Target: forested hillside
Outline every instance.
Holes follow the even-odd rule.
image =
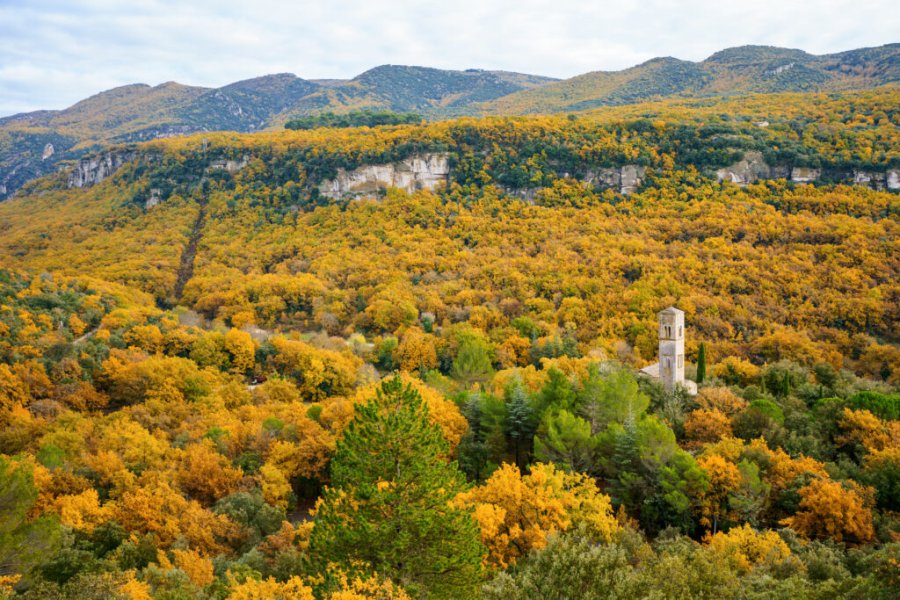
[[[430,123],[194,135],[114,148],[124,163],[96,184],[74,187],[66,173],[37,179],[0,207],[0,598],[763,598],[894,598],[898,588],[900,431],[900,198],[890,177],[900,169],[898,90],[890,87],[863,92],[760,95],[732,99],[675,100],[597,109],[570,116],[463,118]],[[700,385],[696,396],[638,371],[657,360],[657,312],[673,304],[685,312],[687,376]],[[738,184],[720,172],[753,162],[752,179]],[[340,187],[341,182],[365,181],[371,191]]]

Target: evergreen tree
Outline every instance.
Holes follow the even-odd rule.
[[[534,412],[529,402],[528,395],[520,382],[516,381],[507,391],[507,400],[508,406],[506,422],[507,435],[513,440],[514,445],[516,465],[521,469],[523,468],[523,459],[527,464],[527,457],[536,427]]]
[[[706,375],[706,358],[705,343],[701,342],[699,348],[697,366],[696,382],[700,384],[704,382]]]
[[[468,422],[468,428],[457,448],[457,454],[459,465],[469,478],[476,481],[480,481],[489,457],[489,450],[485,433],[484,412],[482,408],[482,399],[479,393],[470,393],[467,401],[463,408],[462,412]]]
[[[38,493],[33,480],[31,469],[26,463],[0,456],[0,575],[28,573],[32,567],[46,561],[47,557],[53,555],[53,549],[59,545],[61,532],[57,519],[47,516],[42,516],[36,519],[29,519],[28,515],[38,498]]]
[[[333,485],[325,490],[310,541],[310,552],[322,565],[324,571],[329,563],[335,563],[349,572],[373,571],[400,584],[413,594],[430,597],[472,597],[479,582],[482,552],[477,525],[468,513],[448,505],[464,486],[464,478],[455,464],[446,460],[449,448],[438,427],[429,423],[427,407],[416,390],[395,377],[382,383],[373,400],[357,409],[357,414],[346,429],[331,466]]]

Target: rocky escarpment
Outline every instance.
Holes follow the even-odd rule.
[[[423,189],[432,190],[447,182],[450,172],[449,155],[441,153],[414,155],[402,161],[393,163],[362,166],[351,171],[340,169],[336,178],[322,182],[318,188],[321,195],[335,199],[375,195],[389,188],[397,188],[410,193]]]
[[[336,178],[322,182],[319,186],[319,194],[334,199],[360,197],[376,195],[388,188],[397,188],[410,193],[423,189],[433,190],[450,180],[450,163],[448,154],[435,153],[414,156],[399,162],[384,164],[366,165],[350,171],[340,169]],[[643,184],[646,168],[636,165],[625,165],[620,167],[603,168],[588,171],[584,180],[596,187],[614,189],[623,194],[633,193]],[[507,194],[529,201],[534,201],[536,189],[505,189]]]
[[[814,183],[822,181],[866,186],[878,190],[900,190],[900,170],[873,171],[861,170],[839,171],[797,166],[793,167],[770,165],[765,162],[761,153],[757,151],[747,151],[742,160],[732,165],[718,169],[716,175],[719,181],[727,181],[742,186],[766,179],[787,179],[796,183]]]
[[[245,155],[239,160],[223,159],[214,161],[209,164],[208,171],[219,170],[223,170],[232,174],[236,173],[248,165],[251,158]]]
[[[123,165],[137,158],[137,152],[133,150],[111,151],[80,159],[69,173],[67,180],[67,187],[71,188],[75,187],[84,188],[97,184],[110,176]]]
[[[621,193],[626,195],[635,192],[642,185],[646,170],[645,168],[637,165],[625,165],[620,167],[606,168],[587,171],[584,181],[596,187],[613,189],[617,189]]]

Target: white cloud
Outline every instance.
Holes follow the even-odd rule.
[[[241,79],[276,72],[292,72],[307,78],[348,78],[379,64],[411,64],[450,68],[494,68],[566,77],[589,71],[622,69],[659,55],[698,61],[721,48],[750,43],[798,47],[817,54],[897,41],[900,22],[892,2],[885,0],[754,1],[702,0],[624,0],[593,2],[586,0],[457,0],[449,3],[418,0],[304,0],[290,3],[277,0],[129,0],[0,0],[0,114],[43,108],[62,108],[101,90],[133,82],[156,84],[171,80],[194,85],[219,86]]]

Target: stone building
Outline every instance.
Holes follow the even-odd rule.
[[[691,395],[696,394],[697,386],[695,382],[685,379],[684,373],[685,367],[685,357],[684,342],[685,338],[684,321],[684,312],[674,307],[670,307],[658,312],[658,319],[659,323],[658,332],[659,345],[658,350],[658,362],[642,369],[642,372],[661,381],[666,390],[672,391],[678,386],[684,387]]]

